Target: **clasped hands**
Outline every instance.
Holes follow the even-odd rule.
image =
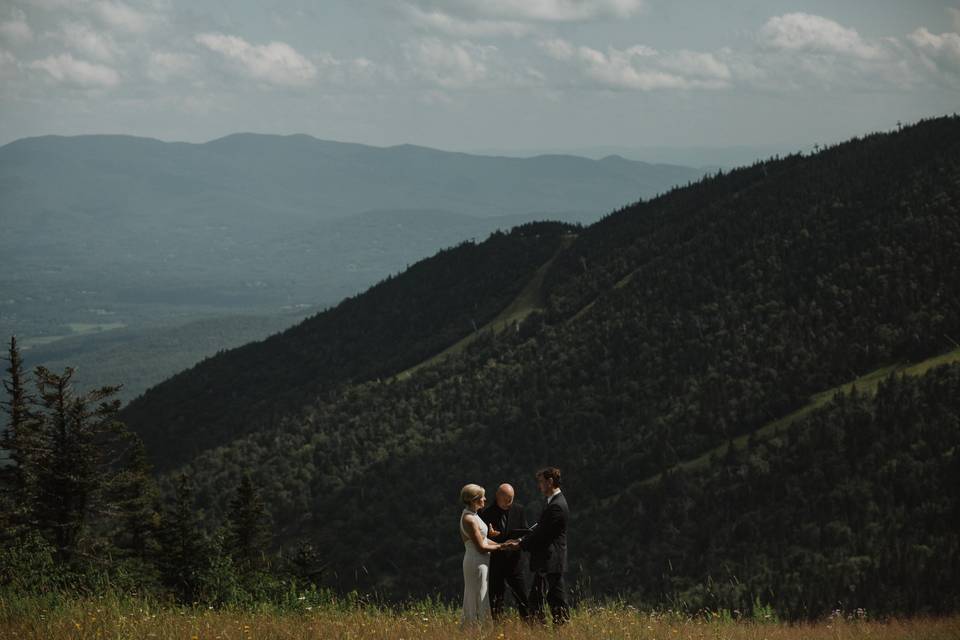
[[[520,539],[512,539],[499,544],[498,550],[512,551],[520,548]],[[491,525],[490,525],[488,534],[493,537],[500,536],[503,532],[498,531]]]

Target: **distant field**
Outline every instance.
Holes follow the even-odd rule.
[[[75,380],[79,387],[88,389],[106,385],[123,384],[118,399],[128,401],[163,380],[222,350],[236,347],[248,342],[261,339],[295,324],[303,318],[309,308],[292,312],[257,315],[214,316],[191,321],[144,327],[114,323],[105,324],[73,323],[68,325],[75,333],[69,336],[52,336],[40,339],[17,341],[22,344],[28,343],[31,348],[24,347],[24,359],[28,369],[40,364],[56,371],[70,366],[79,372]]]
[[[575,609],[570,624],[561,630],[529,626],[516,619],[478,629],[461,630],[458,622],[459,610],[432,603],[410,605],[397,610],[333,603],[310,605],[308,600],[293,605],[285,612],[218,611],[202,608],[158,608],[141,602],[101,599],[67,602],[45,610],[35,602],[0,600],[0,637],[45,640],[110,638],[199,639],[287,638],[292,640],[320,638],[445,640],[451,638],[469,638],[531,640],[542,638],[595,639],[780,640],[894,640],[905,639],[954,640],[960,637],[960,617],[873,621],[863,617],[837,615],[816,623],[790,625],[771,621],[738,621],[716,613],[693,617],[669,613],[649,613],[622,606]]]
[[[25,350],[33,347],[47,344],[51,344],[65,338],[80,336],[118,329],[125,328],[127,324],[120,322],[114,322],[112,323],[69,323],[65,326],[70,329],[71,333],[62,335],[41,336],[35,337],[29,337],[18,340],[21,348]]]

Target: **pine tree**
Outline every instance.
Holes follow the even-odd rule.
[[[111,489],[106,496],[106,500],[115,516],[109,536],[119,558],[127,561],[128,569],[138,572],[142,580],[153,581],[157,578],[154,563],[160,550],[159,534],[161,520],[159,491],[150,474],[150,467],[142,441],[134,435],[129,457]]]
[[[260,568],[263,564],[263,554],[271,542],[271,534],[265,506],[254,486],[249,473],[245,473],[234,498],[230,501],[227,528],[227,546],[238,567],[245,571]]]
[[[74,370],[68,367],[62,374],[56,374],[43,367],[36,367],[34,374],[39,396],[34,448],[30,455],[31,464],[36,464],[36,528],[55,545],[59,565],[73,561],[94,520],[108,519],[113,515],[103,499],[111,491],[122,471],[122,461],[127,457],[131,444],[130,434],[116,417],[120,404],[119,400],[111,399],[120,387],[103,387],[78,396],[71,386]]]
[[[199,593],[201,575],[206,566],[206,534],[200,527],[198,515],[194,509],[194,496],[192,483],[187,475],[180,475],[177,481],[173,505],[165,511],[160,528],[160,552],[158,563],[164,584],[173,591],[176,598],[182,602],[194,602]]]
[[[27,391],[23,365],[15,337],[11,337],[8,352],[6,374],[2,384],[8,398],[0,404],[8,418],[0,436],[0,448],[5,459],[0,460],[0,521],[5,538],[19,536],[30,519],[30,507],[34,501],[30,489],[35,486],[36,467],[30,463],[33,449],[31,442],[35,424],[31,419],[29,405],[32,399]]]
[[[28,416],[28,404],[29,398],[25,388],[25,379],[22,360],[16,342],[16,338],[12,336],[8,350],[6,374],[10,377],[3,379],[3,386],[9,399],[0,403],[8,417],[8,423],[0,436],[0,446],[7,450],[9,459],[13,461],[15,467],[19,467],[19,462],[21,451],[19,444]]]

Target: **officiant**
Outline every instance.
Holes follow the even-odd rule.
[[[509,587],[521,618],[527,619],[528,615],[527,591],[524,581],[521,550],[514,551],[501,551],[491,555],[489,570],[489,598],[492,616],[496,621],[503,614],[505,591]],[[505,542],[510,539],[522,536],[528,529],[526,518],[522,506],[514,501],[515,493],[512,485],[504,483],[499,486],[496,492],[494,502],[478,512],[481,518],[491,529],[489,538],[497,542]]]

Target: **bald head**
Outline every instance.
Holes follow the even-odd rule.
[[[495,497],[498,507],[504,510],[508,510],[513,503],[515,493],[513,487],[509,484],[505,483],[500,485],[497,489]]]

